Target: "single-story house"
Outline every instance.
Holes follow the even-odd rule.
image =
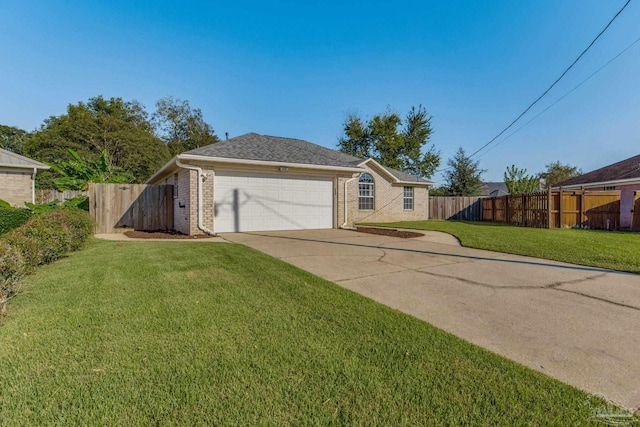
[[[604,167],[582,175],[569,179],[558,184],[553,188],[572,189],[579,189],[583,188],[588,190],[603,191],[611,191],[616,190],[620,191],[620,228],[626,228],[631,227],[634,213],[634,208],[636,193],[640,194],[640,155],[638,155],[627,159]]]
[[[35,178],[38,170],[44,170],[49,169],[49,166],[26,157],[0,148],[0,200],[3,200],[14,206],[23,207],[25,202],[35,203]]]
[[[373,159],[361,159],[302,140],[249,133],[177,155],[148,180],[147,184],[170,184],[174,186],[174,229],[186,234],[305,229],[349,228],[360,222],[423,220],[428,218],[428,190],[435,183],[381,165]]]

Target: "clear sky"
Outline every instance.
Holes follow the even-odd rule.
[[[157,100],[167,95],[186,100],[202,110],[205,118],[223,139],[225,131],[234,136],[248,132],[302,138],[334,149],[346,113],[356,111],[366,118],[390,108],[404,116],[411,106],[422,104],[433,116],[433,142],[442,154],[444,164],[461,145],[469,154],[487,142],[523,111],[579,54],[615,14],[626,0],[444,1],[201,2],[135,1],[113,0],[109,2],[4,0],[0,6],[0,123],[34,131],[48,116],[64,114],[67,105],[98,95],[141,101],[151,112]],[[512,164],[537,173],[555,159],[590,170],[640,154],[640,42],[538,118],[479,159],[486,180],[502,180],[503,171]],[[608,31],[543,101],[525,116],[521,124],[535,116],[640,37],[640,0],[633,0]]]

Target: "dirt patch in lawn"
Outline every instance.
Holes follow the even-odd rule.
[[[124,235],[130,238],[141,239],[206,239],[214,237],[204,234],[196,235],[186,235],[176,231],[172,230],[143,231],[137,231],[132,230],[124,232]]]
[[[424,236],[425,235],[420,233],[409,231],[386,228],[360,227],[356,227],[356,231],[366,233],[383,235],[395,237],[406,238],[412,238]]]

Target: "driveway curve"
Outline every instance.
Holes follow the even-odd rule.
[[[629,408],[640,408],[640,276],[636,275],[539,259],[460,247],[457,239],[442,233],[421,231],[423,237],[405,239],[341,230],[305,230],[222,234],[225,239],[252,247],[384,304],[424,320],[459,337],[570,384]]]

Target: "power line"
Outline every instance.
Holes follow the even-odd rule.
[[[608,23],[591,42],[565,70],[538,98],[534,101],[514,120],[498,134],[488,142],[469,156],[472,157],[493,142],[508,130],[548,93],[573,67],[595,43],[612,24],[615,20],[629,4],[631,0],[628,0],[623,6]]]
[[[625,53],[640,41],[640,37],[612,58],[567,92],[523,125],[507,136],[496,144],[491,147],[479,156],[480,158],[510,138],[532,122],[569,95],[617,59]]]
[[[590,43],[567,68],[563,72],[543,93],[539,96],[521,113],[507,126],[503,129],[495,136],[481,147],[470,155],[467,157],[472,158],[477,154],[495,141],[501,136],[517,122],[534,106],[545,96],[549,93],[554,86],[564,77],[595,43],[606,31],[629,4],[632,0],[628,0],[607,24]],[[437,172],[441,172],[449,169],[451,167],[436,171]]]

